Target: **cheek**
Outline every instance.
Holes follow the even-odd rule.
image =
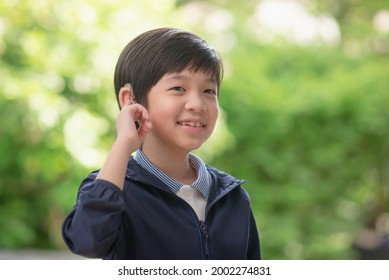
[[[212,117],[213,119],[214,117],[215,122],[217,121],[219,114],[219,107],[217,103],[216,104],[210,107],[210,113]]]
[[[214,130],[216,126],[219,114],[219,112],[218,108],[213,108],[213,110],[210,110],[208,121],[209,133],[212,133]]]
[[[152,124],[156,124],[167,123],[173,119],[175,115],[175,111],[174,107],[164,102],[159,102],[161,103],[150,104],[148,111]]]

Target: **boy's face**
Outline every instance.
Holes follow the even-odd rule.
[[[160,79],[155,86],[153,86],[148,94],[147,101],[147,107],[153,128],[146,136],[144,143],[144,148],[160,149],[172,153],[180,151],[187,152],[197,149],[207,140],[212,133],[218,117],[219,108],[218,103],[218,89],[216,81],[213,77],[200,71],[193,72],[186,69],[181,72],[167,74]]]

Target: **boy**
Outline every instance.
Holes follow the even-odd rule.
[[[116,96],[121,110],[116,121],[117,137],[108,156],[101,169],[92,173],[81,183],[74,208],[65,220],[62,229],[64,241],[73,253],[93,258],[117,259],[260,259],[260,248],[258,235],[248,195],[240,185],[244,182],[204,164],[201,159],[190,152],[202,145],[212,133],[218,116],[218,99],[222,73],[222,65],[218,53],[203,40],[194,34],[173,28],[160,28],[143,33],[128,44],[121,53],[116,66],[114,79]]]

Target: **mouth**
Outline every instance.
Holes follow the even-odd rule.
[[[176,123],[179,125],[185,126],[196,127],[205,127],[206,125],[200,122],[194,122],[184,121],[180,121]]]

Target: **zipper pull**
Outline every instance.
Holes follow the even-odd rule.
[[[204,221],[200,221],[200,227],[202,235],[203,240],[203,244],[205,256],[205,259],[209,259],[209,255],[208,240],[208,234],[207,227]]]

